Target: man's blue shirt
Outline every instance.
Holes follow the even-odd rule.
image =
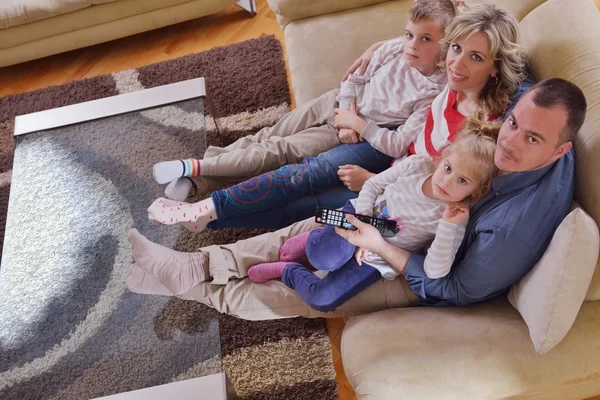
[[[490,299],[503,293],[515,282],[527,273],[542,256],[556,229],[569,211],[573,196],[575,164],[572,148],[567,154],[549,166],[533,171],[511,174],[495,178],[492,184],[492,190],[472,208],[464,239],[457,253],[454,264],[449,274],[439,279],[429,279],[423,270],[424,256],[415,254],[411,255],[404,274],[411,288],[422,300],[421,305],[467,305]]]

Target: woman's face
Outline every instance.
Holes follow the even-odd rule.
[[[449,88],[455,91],[481,91],[487,82],[497,73],[494,60],[490,54],[491,50],[488,38],[484,33],[477,32],[468,37],[462,37],[455,41],[451,42],[447,52],[446,65]]]

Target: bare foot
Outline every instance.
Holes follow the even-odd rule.
[[[135,260],[138,265],[157,279],[163,285],[174,294],[180,294],[188,291],[199,283],[208,280],[210,276],[208,265],[208,257],[201,252],[193,253],[186,253],[173,250],[152,242],[139,233],[136,229],[131,229],[128,234]]]

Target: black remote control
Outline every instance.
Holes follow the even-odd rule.
[[[353,215],[358,219],[377,228],[381,235],[385,237],[393,237],[400,231],[395,221],[367,216],[356,214],[334,209],[318,207],[315,219],[316,222],[321,224],[330,225],[350,230],[356,230],[356,227],[354,226],[347,220],[346,215],[349,214]]]

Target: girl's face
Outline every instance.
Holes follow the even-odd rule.
[[[474,178],[469,167],[469,160],[455,153],[451,153],[450,155],[442,160],[436,169],[432,177],[432,187],[434,196],[440,200],[450,202],[461,202],[473,193],[479,187],[480,182]]]
[[[480,92],[491,78],[497,74],[493,57],[489,55],[491,51],[489,41],[486,35],[480,32],[477,32],[468,37],[462,37],[451,43],[448,49],[446,61],[446,66],[449,88],[455,91],[463,91],[467,90]]]

